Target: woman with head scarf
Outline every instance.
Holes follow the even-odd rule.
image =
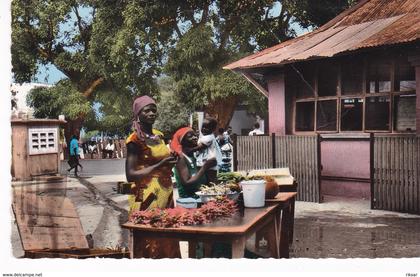
[[[172,139],[170,148],[178,154],[179,158],[175,168],[174,173],[178,189],[178,193],[181,198],[185,198],[189,197],[198,198],[198,196],[194,193],[198,191],[200,186],[204,184],[207,184],[208,180],[205,172],[217,164],[216,158],[208,159],[198,171],[197,164],[193,149],[197,148],[197,143],[198,139],[194,130],[189,127],[183,127],[176,131]]]
[[[173,199],[173,189],[171,177],[172,173],[172,168],[177,160],[177,155],[171,153],[165,143],[161,132],[152,128],[157,115],[157,107],[155,102],[150,96],[143,96],[136,99],[133,104],[134,121],[133,126],[135,130],[126,140],[127,149],[126,170],[127,181],[133,183],[132,188],[132,194],[129,196],[130,214],[136,210],[145,210],[155,208],[170,208],[174,206]],[[167,257],[171,258],[180,257],[179,249],[179,245],[177,241],[164,239],[158,240],[145,240],[143,252],[145,257],[154,258],[162,258]]]
[[[199,190],[200,186],[208,183],[207,172],[209,170],[217,164],[216,157],[211,158],[205,161],[202,167],[197,168],[197,162],[194,153],[197,149],[201,149],[197,146],[198,138],[195,131],[189,127],[183,127],[176,131],[172,139],[170,148],[178,154],[179,158],[177,163],[174,169],[174,173],[177,185],[179,197],[184,198],[192,197],[193,198],[199,198],[195,193]],[[204,249],[211,249],[211,256],[216,257],[231,257],[226,249],[230,249],[229,246],[219,242],[216,242],[212,244],[206,243],[206,247],[201,243],[196,244],[196,249],[197,257],[202,257]]]

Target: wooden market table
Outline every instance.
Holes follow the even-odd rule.
[[[295,192],[290,192],[286,193],[279,193],[275,199],[267,200],[265,207],[259,208],[246,208],[227,219],[221,219],[211,223],[193,226],[185,226],[174,228],[163,228],[147,226],[128,222],[121,226],[130,230],[131,241],[130,244],[130,254],[131,258],[143,258],[141,242],[145,239],[156,239],[164,237],[187,242],[194,246],[198,241],[208,245],[215,242],[222,242],[229,243],[232,248],[232,258],[243,258],[247,239],[256,234],[255,252],[258,252],[258,239],[263,238],[268,242],[266,247],[269,251],[269,256],[276,258],[289,258],[289,245],[292,241],[293,231]],[[194,253],[189,252],[189,256],[194,258]]]

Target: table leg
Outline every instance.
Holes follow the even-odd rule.
[[[135,232],[131,231],[130,234],[130,239],[129,243],[130,247],[129,246],[130,252],[130,257],[131,259],[138,258],[143,258],[144,256],[143,249],[144,249],[143,245],[144,243],[143,239],[139,236],[137,236]]]
[[[244,257],[245,245],[246,241],[244,236],[242,236],[237,238],[232,241],[232,258],[242,258]]]
[[[196,254],[197,242],[193,240],[189,240],[188,243],[188,257],[191,258],[196,258]]]
[[[279,216],[276,214],[273,219],[273,220],[260,230],[256,232],[255,250],[256,249],[263,247],[268,247],[268,248],[270,252],[270,256],[274,258],[278,258],[280,257],[279,252],[279,233],[278,229],[280,224],[279,223]],[[260,245],[260,241],[262,243],[264,242],[268,245]]]
[[[287,206],[287,208],[282,210],[281,222],[280,233],[280,243],[279,241],[280,247],[280,258],[289,258],[289,244],[290,226],[291,222],[290,221],[290,217],[291,215],[290,210]]]
[[[205,258],[209,258],[211,257],[212,247],[212,243],[207,242],[203,242],[204,252],[204,256]]]
[[[290,211],[290,224],[289,241],[290,246],[293,242],[294,226],[294,222],[295,204],[295,198],[294,196],[291,200]]]

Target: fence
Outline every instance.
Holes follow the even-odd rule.
[[[420,137],[408,136],[391,137],[389,136],[375,136],[374,139],[372,188],[373,186],[373,200],[372,204],[373,208],[386,210],[415,213],[420,214]]]
[[[235,140],[234,151],[234,169],[241,171],[256,169],[276,168],[283,167],[289,167],[291,173],[298,183],[298,193],[297,200],[313,202],[320,202],[320,159],[319,136],[273,136],[237,136]]]
[[[90,152],[87,144],[85,147],[80,147],[83,149],[84,153],[84,158],[87,159],[101,159],[107,157],[106,152],[104,151],[107,144],[107,142],[97,142],[93,145],[96,145],[96,150],[92,152],[91,151]],[[126,147],[125,140],[121,139],[122,140],[113,140],[113,142],[115,146],[112,155],[113,158],[126,158],[127,152]]]
[[[372,209],[379,209],[420,214],[420,137],[410,136],[386,136],[377,134],[371,137],[370,152],[371,157],[370,161],[371,205]],[[321,153],[319,136],[239,136],[235,138],[234,153],[234,169],[242,171],[257,169],[288,167],[298,183],[298,201],[320,202],[320,167]]]

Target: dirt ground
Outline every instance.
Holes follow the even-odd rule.
[[[370,210],[369,201],[361,200],[326,197],[324,203],[297,202],[295,212],[294,238],[290,251],[291,258],[384,258],[388,257],[397,258],[420,257],[420,216],[379,210]],[[12,183],[13,189],[45,195],[57,195],[69,197],[74,204],[79,215],[85,234],[91,234],[93,238],[95,247],[103,247],[128,246],[128,231],[119,227],[121,223],[127,222],[127,196],[116,193],[116,185],[118,181],[124,181],[125,177],[121,174],[106,175],[106,169],[101,168],[105,174],[95,175],[88,171],[82,172],[82,178],[65,177],[63,182],[49,183],[36,182],[28,183]],[[15,222],[11,212],[12,230],[12,252],[14,257],[22,257],[23,252]],[[182,256],[186,257],[188,248],[186,243],[181,243]],[[110,166],[115,167],[115,163]]]
[[[291,257],[300,258],[401,258],[420,257],[420,216],[377,210],[370,210],[369,201],[363,200],[327,197],[326,202],[321,204],[302,202],[297,202],[294,233],[294,241],[291,248]]]

